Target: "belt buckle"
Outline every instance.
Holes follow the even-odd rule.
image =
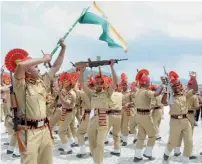
[[[45,126],[44,125],[44,119],[43,121],[39,121],[37,125],[37,127]]]
[[[177,117],[179,118],[177,119],[182,119],[184,117],[181,115]]]

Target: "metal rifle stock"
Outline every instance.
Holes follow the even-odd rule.
[[[170,79],[168,73],[166,71],[165,67],[162,68],[164,68],[164,72],[166,77],[167,93],[167,100],[169,105],[173,104],[173,91],[170,83]]]
[[[10,72],[11,80],[10,95],[11,105],[11,109],[13,113],[14,118],[13,119],[14,126],[13,128],[16,133],[16,135],[17,139],[20,152],[25,152],[27,149],[26,145],[22,140],[20,136],[20,130],[18,129],[18,125],[20,125],[20,120],[17,115],[18,107],[18,105],[15,93],[13,89],[13,83],[12,72]],[[27,135],[25,133],[25,140],[27,139]]]
[[[72,66],[77,68],[78,70],[79,68],[80,67],[85,66],[86,67],[90,67],[90,68],[102,66],[106,65],[110,65],[111,64],[111,60],[105,60],[95,61],[91,61],[89,58],[88,61],[83,62],[85,61],[83,61],[75,63],[75,64],[71,62]],[[114,59],[116,64],[117,63],[120,61],[124,61],[129,59]]]

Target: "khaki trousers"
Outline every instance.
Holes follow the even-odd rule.
[[[132,116],[129,122],[129,127],[131,134],[132,134],[136,135],[137,133],[137,125],[136,118],[136,114],[133,115],[135,116]]]
[[[159,129],[162,117],[163,110],[161,109],[153,109],[152,114],[153,121],[154,123],[154,127],[155,125],[157,136],[159,133]]]
[[[129,132],[129,124],[130,120],[134,115],[133,111],[134,110],[130,109],[130,113],[129,111],[128,113],[126,109],[122,109],[122,113],[121,128],[121,132],[123,136],[128,136]]]
[[[61,114],[62,114],[62,110],[60,108],[56,108],[56,109],[53,115],[51,116],[50,121],[50,128],[53,129],[57,124],[60,120]]]
[[[170,124],[170,134],[167,146],[168,151],[171,152],[172,152],[173,148],[177,147],[181,147],[179,146],[179,142],[180,144],[183,137],[184,143],[184,150],[183,155],[187,157],[190,157],[192,154],[193,145],[193,141],[192,128],[190,123],[188,119],[187,118],[183,119],[172,119],[171,117]]]
[[[192,131],[192,135],[193,137],[194,127],[195,120],[194,113],[192,114],[187,114],[187,117],[190,123],[191,123]],[[183,134],[181,134],[180,137],[179,142],[177,146],[177,147],[181,147],[182,140],[183,138]]]
[[[1,108],[0,111],[1,109],[0,113],[1,121],[4,121],[5,120],[5,116],[3,108],[3,104],[1,104]]]
[[[154,146],[154,145],[156,141],[156,131],[154,123],[151,115],[142,115],[137,113],[136,116],[136,121],[138,125],[138,138],[136,146],[137,149],[142,149],[144,147],[144,143],[146,136],[147,134],[148,136],[147,146],[150,147]]]
[[[68,140],[68,136],[67,131],[68,133],[68,128],[70,127],[70,123],[71,125],[74,121],[74,119],[75,117],[73,112],[67,112],[65,116],[64,122],[61,124],[60,123],[59,132],[59,136],[62,144],[65,144]]]
[[[95,116],[90,120],[89,125],[87,131],[89,141],[89,145],[90,151],[92,155],[94,162],[94,163],[101,164],[103,162],[104,156],[104,144],[108,129],[108,117],[107,120],[107,126],[100,126],[99,123],[99,117],[97,116]]]
[[[48,127],[46,127],[42,129],[27,130],[27,151],[25,152],[21,152],[21,164],[52,164],[53,152],[52,140],[50,134]],[[21,131],[20,135],[24,142],[25,140],[25,132],[23,131]]]
[[[90,119],[89,114],[85,114],[85,119],[82,119],[79,125],[78,131],[77,134],[78,142],[80,146],[85,144],[84,137],[84,136],[87,132],[87,130],[89,122]]]
[[[108,117],[109,122],[108,131],[108,133],[110,129],[112,126],[112,131],[114,143],[114,149],[116,150],[120,150],[120,141],[121,125],[121,115],[116,115],[110,114]]]
[[[76,122],[76,118],[74,115],[74,118],[72,122],[70,124],[67,130],[67,134],[68,138],[74,137],[74,139],[77,135],[77,128],[76,124],[77,126]]]

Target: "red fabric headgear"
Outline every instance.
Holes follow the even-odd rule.
[[[64,72],[61,74],[60,75],[58,79],[61,84],[63,84],[64,87],[66,87],[66,83],[71,82],[71,77],[70,73],[66,72]]]
[[[136,80],[140,83],[138,84],[145,84],[150,81],[150,80],[149,76],[148,78],[149,72],[147,69],[143,69],[139,71],[138,72],[136,76]]]
[[[106,75],[103,75],[104,82],[104,86],[107,87],[109,87],[112,83],[112,78]]]
[[[176,72],[172,71],[170,71],[169,73],[170,83],[173,85],[171,86],[176,86],[181,84],[179,78],[178,80],[179,76]]]
[[[5,65],[8,70],[14,73],[18,63],[29,59],[32,57],[29,57],[29,55],[25,50],[16,48],[17,49],[14,49],[8,52],[6,56],[5,57]]]

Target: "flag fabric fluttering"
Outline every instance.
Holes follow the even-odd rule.
[[[107,42],[108,46],[112,48],[118,48],[116,47],[123,48],[126,53],[128,50],[128,49],[127,45],[125,41],[118,33],[109,22],[107,19],[107,18],[103,11],[99,8],[95,2],[93,2],[92,6],[90,6],[82,17],[80,18],[79,23],[82,24],[90,24],[101,25],[103,30],[103,32],[99,38],[99,40]]]

